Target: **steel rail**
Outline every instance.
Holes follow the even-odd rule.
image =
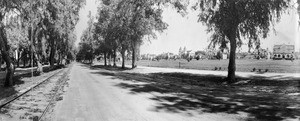
[[[13,99],[8,99],[10,100],[4,102],[4,103],[0,105],[0,109],[7,105],[8,104],[19,98],[25,94],[29,92],[37,87],[42,84],[49,80],[51,79],[49,78],[51,78],[58,74],[62,72],[64,70],[61,70],[57,72],[48,77],[44,80],[40,82],[24,92],[22,92],[22,93],[11,96],[12,98]]]

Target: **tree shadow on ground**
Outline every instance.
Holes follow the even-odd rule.
[[[14,87],[5,87],[1,86],[0,89],[1,90],[0,95],[0,100],[1,100],[12,95],[16,94],[17,92]]]
[[[33,75],[30,71],[28,72],[19,74],[14,76],[13,78],[14,82],[14,86],[12,87],[6,87],[2,86],[4,85],[5,78],[1,79],[0,82],[0,100],[10,96],[14,95],[19,92],[15,89],[15,86],[19,86],[25,83],[22,79],[23,78],[29,78],[33,76],[34,77],[39,76],[41,75],[35,71],[34,70]],[[58,66],[50,67],[43,67],[43,72],[45,72],[45,73],[59,69],[63,68],[66,66],[59,65]],[[19,70],[18,72],[20,72]]]
[[[99,68],[111,71],[119,71],[132,70],[132,68],[128,68],[128,67],[123,68],[115,66],[110,66],[98,65],[94,65],[89,67],[92,69],[96,70],[100,69]]]
[[[198,75],[183,73],[154,73],[148,74],[130,73],[106,71],[102,72],[94,72],[92,73],[110,76],[114,79],[119,79],[126,80],[116,85],[116,86],[121,88],[130,90],[131,94],[144,93],[149,93],[154,92],[159,94],[155,95],[149,99],[156,101],[157,103],[152,110],[157,112],[162,111],[177,113],[186,112],[184,111],[192,110],[196,111],[200,114],[205,113],[219,113],[238,114],[245,111],[248,115],[246,120],[267,120],[274,121],[288,119],[300,118],[300,95],[289,95],[289,93],[300,93],[300,89],[295,84],[300,79],[290,78],[289,82],[278,80],[269,80],[265,77],[237,78],[240,80],[251,80],[246,83],[242,84],[226,85],[222,84],[222,80],[226,77],[211,75]],[[134,82],[146,82],[144,83],[129,83],[129,81]],[[291,91],[285,91],[285,90],[294,89]]]

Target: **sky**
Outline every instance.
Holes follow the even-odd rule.
[[[87,28],[88,24],[87,24],[89,19],[88,16],[88,15],[90,11],[92,16],[96,16],[98,5],[99,7],[99,2],[97,2],[101,0],[86,0],[86,4],[84,7],[83,6],[79,12],[79,18],[80,18],[77,24],[75,29],[77,38],[77,41],[75,43],[77,46],[80,41],[81,36],[84,30]]]
[[[162,33],[157,33],[157,38],[150,41],[146,40],[141,47],[141,54],[145,54],[147,53],[154,54],[158,54],[166,52],[178,53],[180,47],[185,47],[189,50],[197,51],[198,50],[203,50],[208,47],[209,42],[210,34],[206,32],[206,26],[201,23],[196,22],[198,19],[196,11],[189,10],[187,15],[183,17],[179,14],[172,8],[166,8],[163,13],[163,20],[169,25],[167,30]],[[275,44],[295,44],[295,51],[300,51],[300,28],[297,22],[299,19],[298,14],[296,14],[296,11],[292,11],[283,15],[280,22],[275,25],[276,32],[272,31],[269,32],[269,36],[265,39],[261,39],[261,47],[267,49],[272,50]],[[81,35],[84,29],[87,28],[88,14],[91,10],[92,15],[96,17],[97,9],[99,4],[98,0],[86,0],[86,6],[81,9],[80,14],[80,18],[79,22],[76,27],[77,37],[77,43],[79,43]],[[247,45],[243,45],[239,50],[243,51],[247,51],[248,49]]]

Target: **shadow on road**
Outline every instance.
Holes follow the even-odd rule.
[[[93,70],[97,70],[102,69],[110,71],[119,71],[122,72],[120,71],[132,70],[132,68],[125,67],[125,68],[110,66],[98,65],[94,65],[82,63],[83,64],[80,64],[81,67],[88,68]]]
[[[200,114],[205,113],[219,113],[238,114],[243,112],[248,114],[248,120],[269,120],[273,121],[287,119],[300,118],[300,95],[294,95],[300,92],[298,79],[292,78],[287,78],[288,80],[282,80],[279,76],[277,80],[269,80],[272,78],[261,77],[239,78],[240,81],[249,80],[245,83],[230,85],[226,85],[222,84],[223,76],[207,75],[198,75],[183,73],[154,73],[148,74],[132,73],[128,73],[117,71],[107,71],[108,69],[104,68],[106,71],[93,72],[94,74],[98,74],[106,76],[111,76],[112,79],[118,79],[125,80],[115,86],[125,89],[130,90],[131,94],[155,92],[159,94],[152,97],[149,99],[156,101],[157,103],[152,110],[157,112],[162,111],[177,113],[186,112],[184,111],[192,110],[196,111]],[[128,83],[131,82],[146,82],[144,83]]]
[[[126,68],[116,67],[110,66],[98,65],[95,65],[91,66],[91,69],[96,69],[96,70],[100,68],[103,69],[111,71],[119,71],[132,70],[132,68],[124,67]]]

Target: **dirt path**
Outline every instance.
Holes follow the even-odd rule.
[[[199,110],[189,110],[174,112],[167,110],[158,110],[156,107],[160,104],[153,99],[158,96],[173,96],[170,93],[166,94],[154,92],[140,93],[134,93],[131,91],[121,87],[120,85],[125,84],[134,84],[143,85],[147,84],[146,82],[126,81],[119,79],[113,77],[108,75],[104,76],[105,73],[109,73],[109,71],[101,69],[97,69],[93,70],[86,66],[81,64],[75,64],[70,73],[70,78],[69,87],[67,91],[63,96],[63,100],[55,107],[55,112],[52,120],[59,121],[197,121],[201,120],[206,121],[217,121],[221,120],[226,121],[242,120],[242,118],[247,116],[242,113],[233,114],[219,113],[199,113]]]

